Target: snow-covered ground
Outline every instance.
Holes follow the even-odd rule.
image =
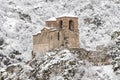
[[[0,25],[1,26],[0,28],[1,32],[0,33],[1,37],[5,39],[4,45],[5,43],[8,44],[3,47],[4,49],[5,54],[11,53],[9,52],[15,50],[16,50],[23,54],[27,55],[25,54],[31,53],[32,49],[32,35],[39,31],[43,28],[45,24],[45,20],[46,20],[52,17],[57,17],[62,15],[66,13],[73,14],[76,16],[78,16],[79,20],[80,40],[80,46],[89,50],[95,50],[96,48],[96,46],[103,45],[107,46],[111,41],[111,34],[115,31],[119,31],[120,29],[119,24],[120,26],[120,15],[119,6],[120,8],[119,2],[120,4],[119,0],[85,0],[87,1],[81,0],[35,0],[10,0],[0,0]],[[1,53],[3,51],[2,49]]]
[[[113,70],[113,66],[111,65],[108,65],[104,66],[94,66],[93,69],[99,72],[102,71],[102,72],[98,75],[102,77],[104,76],[108,77],[108,80],[110,79],[111,80],[119,80],[119,77],[115,75],[114,71]],[[105,78],[103,78],[103,79],[104,79]]]
[[[21,80],[34,80],[38,79],[43,80],[66,80],[64,79],[73,80],[119,80],[120,78],[120,77],[116,76],[112,68],[112,65],[102,66],[95,66],[90,63],[89,62],[85,60],[81,60],[78,56],[78,54],[74,52],[70,52],[69,50],[65,49],[62,50],[54,51],[44,54],[40,54],[36,56],[36,57],[26,64],[25,63],[21,63],[13,64],[9,65],[6,69],[4,68],[0,70],[0,76],[7,80],[11,79],[14,80],[20,79]]]

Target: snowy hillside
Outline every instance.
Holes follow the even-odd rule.
[[[81,59],[77,53],[72,51],[72,52],[66,49],[63,50],[53,51],[45,54],[39,55],[32,60],[28,63],[27,64],[23,63],[19,63],[10,65],[6,68],[4,68],[1,70],[0,71],[2,74],[0,74],[1,78],[2,79],[11,80],[9,79],[16,80],[117,80],[119,79],[115,74],[112,69],[112,67],[111,65],[105,66],[94,66],[85,60],[81,60]]]
[[[23,69],[22,70],[22,71],[28,67],[29,67],[30,71],[32,70],[31,66],[27,66],[26,64],[32,58],[31,54],[32,50],[32,35],[41,30],[45,25],[45,20],[46,20],[52,17],[56,17],[62,15],[66,13],[72,14],[76,16],[78,16],[79,21],[80,39],[80,47],[85,48],[83,49],[91,50],[95,51],[97,46],[100,46],[103,48],[106,47],[113,46],[114,40],[111,40],[111,37],[114,33],[116,31],[120,32],[120,0],[0,0],[0,71],[3,70],[4,72],[4,68],[6,68],[11,65],[19,65],[19,63]],[[91,72],[87,72],[85,77],[88,76],[92,76],[90,79],[86,79],[87,80],[95,80],[92,78],[93,76],[88,74]],[[78,65],[75,67],[81,66],[79,62],[81,60],[78,60]],[[108,76],[104,76],[105,78],[104,80],[108,80]],[[62,80],[61,74],[57,76],[61,78],[61,80]],[[93,72],[93,75],[98,76],[97,74]],[[25,74],[24,71],[21,75],[21,76]],[[86,67],[82,67],[80,70],[83,68],[87,69]],[[97,80],[103,80],[101,79],[97,78]],[[73,54],[69,53],[68,56]],[[47,66],[45,63],[42,65]],[[29,70],[25,72],[27,73],[28,72],[29,74]],[[14,76],[15,73],[10,76]],[[113,70],[109,67],[111,71]],[[54,77],[54,75],[49,75],[52,76]],[[21,65],[25,64],[25,66]],[[78,71],[78,73],[82,73],[80,72]],[[109,80],[113,80],[112,78]],[[99,50],[99,47],[98,48],[97,50]],[[46,60],[49,59],[48,57]],[[85,79],[84,77],[83,80],[85,80]],[[55,80],[54,79],[50,79],[53,80]],[[111,47],[110,48],[112,51]],[[70,59],[72,58],[71,56]],[[77,76],[79,75],[74,75]]]

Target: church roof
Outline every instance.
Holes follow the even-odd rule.
[[[62,15],[57,17],[57,18],[64,17],[73,17],[77,18],[78,17],[74,15],[69,13],[66,13]],[[56,17],[51,17],[53,18],[49,18],[48,20],[45,21],[56,21]]]
[[[44,27],[47,29],[51,31],[53,31],[58,30],[54,27]]]
[[[32,35],[35,36],[39,34],[41,34],[41,31],[38,32]]]
[[[56,19],[57,18],[53,17],[51,18],[50,18],[47,20],[45,21],[56,21]]]
[[[32,35],[35,36],[42,33],[40,32],[46,30],[53,31],[51,32],[58,30],[54,27],[44,27],[43,29],[38,32]]]
[[[60,16],[58,16],[58,18],[63,17],[73,17],[77,18],[78,17],[74,15],[69,13],[66,13]]]
[[[44,31],[45,29],[50,31],[54,31],[58,30],[54,27],[45,27],[40,31]]]

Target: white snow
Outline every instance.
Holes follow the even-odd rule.
[[[120,36],[116,37],[119,39],[120,39]]]
[[[63,80],[65,79],[61,76],[60,76],[55,75],[51,76],[50,80]]]
[[[111,65],[108,65],[104,66],[94,66],[93,69],[97,71],[100,71],[101,69],[102,72],[98,74],[102,77],[105,77],[103,76],[108,75],[110,80],[118,80],[119,79],[115,74],[113,71],[112,67],[113,69],[113,66]]]
[[[41,31],[41,30],[36,33],[32,35],[36,35],[42,32]]]
[[[56,21],[56,19],[57,18],[53,17],[47,20],[45,21]]]
[[[53,31],[58,30],[54,27],[44,27],[47,29],[51,31]]]
[[[7,68],[2,68],[1,67],[0,72],[5,72],[6,70],[5,69]]]
[[[66,13],[60,16],[58,16],[58,18],[61,17],[76,17],[76,18],[78,17],[74,15],[69,13]]]
[[[53,28],[51,27],[45,27],[43,28],[49,29]]]

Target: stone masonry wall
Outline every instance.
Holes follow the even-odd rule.
[[[55,27],[56,29],[57,30],[45,29],[45,27],[42,31],[41,29],[41,33],[37,33],[39,34],[33,36],[33,51],[34,55],[36,53],[40,53],[45,52],[51,50],[57,49],[61,47],[75,48],[79,48],[79,37],[78,22],[78,18],[74,17],[61,17],[57,18],[57,21],[46,21],[46,27]],[[74,29],[73,31],[69,30],[69,21],[72,20],[74,24]],[[62,23],[62,28],[60,31],[60,25],[59,23],[62,19],[63,25]]]

